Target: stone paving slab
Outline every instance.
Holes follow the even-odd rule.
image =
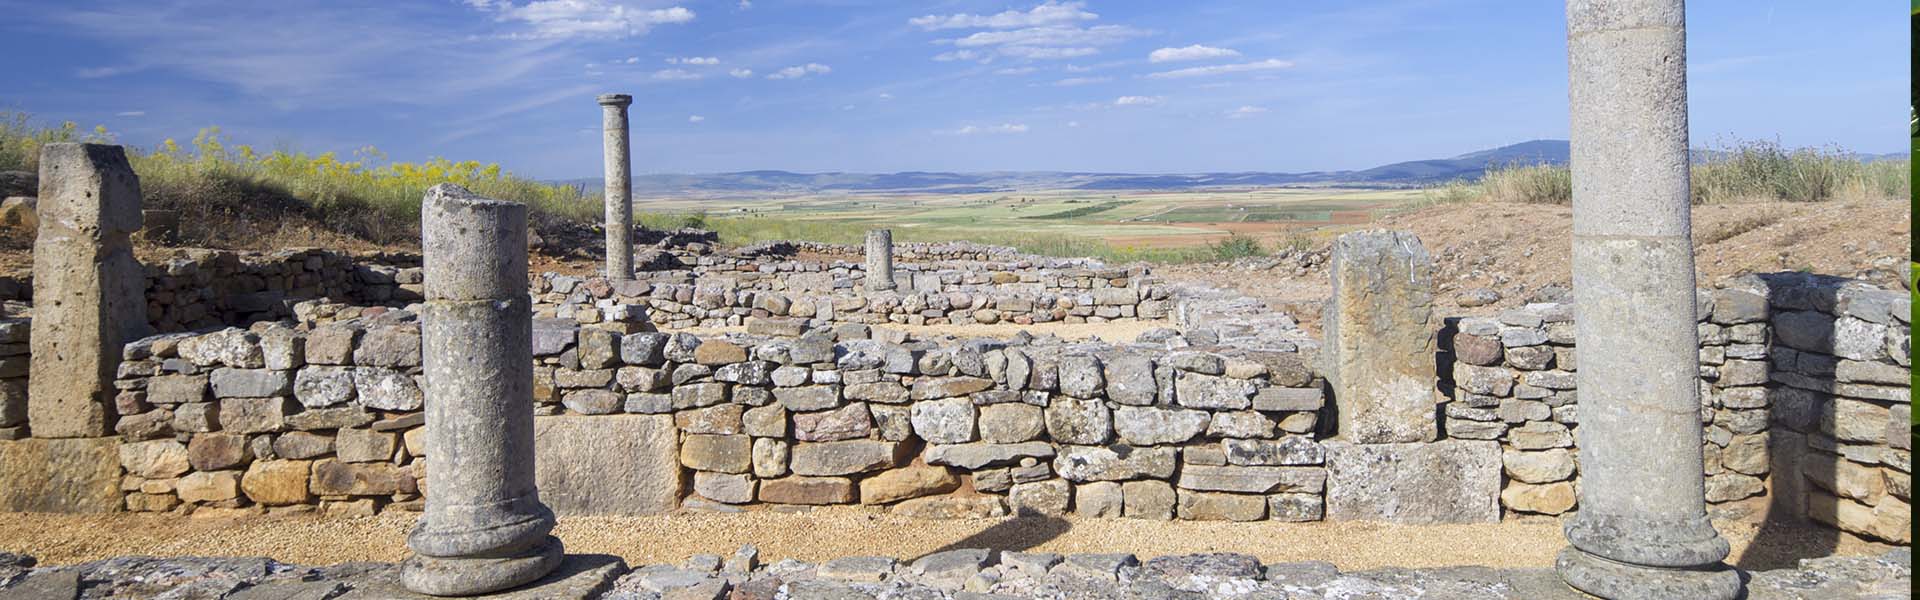
[[[1324,600],[1364,598],[1459,598],[1525,600],[1573,600],[1587,597],[1565,586],[1553,569],[1499,569],[1486,567],[1388,568],[1343,573],[1325,561],[1261,564],[1251,556],[1228,553],[1171,556],[1142,561],[1130,554],[1045,555],[986,551],[951,551],[919,557],[845,557],[819,565],[789,559],[755,567],[750,547],[732,559],[701,555],[681,565],[652,565],[629,571],[621,559],[606,555],[570,555],[561,568],[532,587],[478,598],[526,600],[536,599],[677,600],[875,599],[978,600],[1025,598],[1056,600],[1201,600],[1219,598],[1261,600]],[[399,588],[396,564],[346,563],[323,567],[301,567],[259,558],[170,558],[124,557],[75,565],[0,572],[0,599],[184,598],[234,600],[429,599]],[[1798,568],[1741,573],[1750,600],[1891,600],[1911,597],[1911,553],[1903,547],[1878,556],[1835,557],[1801,560]],[[848,565],[898,565],[898,569],[859,569],[861,577],[848,579]],[[17,555],[0,555],[0,564],[32,565]]]

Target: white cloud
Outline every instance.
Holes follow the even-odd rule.
[[[1249,118],[1269,111],[1265,107],[1246,105],[1226,112],[1226,117],[1235,119]]]
[[[878,95],[879,100],[890,100],[894,98],[893,94],[883,92]]]
[[[988,28],[1003,29],[1067,23],[1097,19],[1099,15],[1083,10],[1085,2],[1068,2],[1062,3],[1049,0],[1027,11],[1010,10],[992,15],[980,15],[963,13],[942,16],[930,15],[909,19],[909,24],[928,30],[974,28]]]
[[[953,40],[954,45],[961,47],[1008,46],[1095,46],[1115,43],[1146,34],[1145,31],[1121,25],[1101,25],[1087,28],[1075,27],[1036,27],[1023,29],[999,31],[981,31]]]
[[[701,74],[679,69],[667,69],[654,72],[651,77],[656,80],[671,81],[697,80],[703,78]]]
[[[1065,126],[1072,128],[1076,128],[1081,126],[1080,122],[1076,121],[1068,121]]]
[[[92,79],[110,77],[127,73],[138,69],[137,68],[121,66],[110,66],[108,67],[82,68],[75,71],[75,77],[83,79]]]
[[[1119,106],[1148,106],[1161,104],[1165,99],[1158,96],[1130,96],[1121,96],[1114,101],[1114,105]]]
[[[114,116],[123,117],[142,117],[146,115],[145,110],[135,110],[119,112]]]
[[[974,60],[981,57],[980,53],[972,50],[958,50],[940,53],[934,56],[932,60],[943,62],[969,60]]]
[[[695,12],[679,6],[660,9],[637,9],[616,0],[537,0],[521,5],[505,0],[466,0],[470,8],[493,13],[498,22],[523,22],[531,30],[515,37],[552,38],[593,37],[627,37],[644,34],[654,25],[684,23],[695,19]]]
[[[1111,80],[1111,77],[1075,77],[1062,79],[1055,82],[1054,85],[1059,86],[1075,86],[1106,82]]]
[[[936,131],[935,133],[947,135],[1003,134],[1018,134],[1027,132],[1029,128],[1024,124],[1004,123],[999,125],[981,126],[967,125],[957,129]]]
[[[1195,44],[1189,46],[1177,48],[1167,47],[1160,48],[1150,53],[1149,58],[1150,62],[1155,63],[1200,60],[1204,59],[1241,56],[1240,52],[1230,49]]]
[[[1269,59],[1261,61],[1180,69],[1149,74],[1148,78],[1177,78],[1214,75],[1243,72],[1248,72],[1291,68],[1295,64],[1290,61],[1275,59]]]
[[[626,58],[623,62],[626,64],[637,64],[640,59],[636,56]],[[589,64],[590,67],[594,65]]]
[[[729,75],[736,78],[744,78],[751,77],[753,73],[752,69],[742,68],[735,68],[728,71]]]
[[[1029,74],[1039,70],[1035,67],[1027,66],[1029,67],[1013,67],[994,70],[994,74],[1001,75],[1016,75]]]
[[[738,0],[737,5],[738,10],[746,10],[751,8],[752,4],[750,0]]]
[[[1007,46],[999,49],[999,54],[1020,58],[1039,60],[1046,60],[1072,58],[1092,55],[1099,52],[1096,48],[1087,47],[1059,48],[1020,46]]]
[[[672,64],[695,65],[717,65],[721,61],[716,57],[671,57],[666,59],[667,63]]]
[[[774,73],[767,75],[767,79],[779,80],[784,79],[797,79],[816,74],[826,74],[831,72],[831,68],[826,65],[815,63],[809,63],[802,65],[786,67]]]
[[[691,123],[699,123],[704,121],[706,117],[699,115],[690,115],[687,120]]]
[[[1092,71],[1091,67],[1069,64],[1064,67],[1065,72],[1076,73]]]

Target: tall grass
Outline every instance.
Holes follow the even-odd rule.
[[[311,217],[328,226],[379,243],[417,241],[420,200],[427,187],[451,181],[484,196],[526,203],[537,214],[587,222],[600,212],[600,199],[586,197],[580,188],[545,183],[513,175],[496,164],[438,158],[418,163],[391,162],[378,150],[368,145],[346,158],[332,152],[315,154],[282,150],[263,152],[250,146],[229,144],[216,126],[201,130],[187,146],[169,138],[153,149],[127,147],[129,158],[151,206],[181,210],[187,218],[234,216],[277,217],[289,213]],[[57,142],[114,142],[114,136],[100,126],[83,135],[72,121],[53,127],[34,127],[25,114],[0,118],[0,170],[36,170],[40,145]]]
[[[1910,194],[1910,160],[1861,161],[1857,155],[1836,147],[1787,149],[1773,141],[1737,141],[1727,148],[1708,151],[1705,159],[1692,164],[1690,193],[1693,204],[1779,201],[1808,202],[1905,198]],[[1489,168],[1479,180],[1451,180],[1423,189],[1421,205],[1478,201],[1567,205],[1571,203],[1572,177],[1569,167],[1562,165],[1511,164]]]

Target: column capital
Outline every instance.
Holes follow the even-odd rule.
[[[604,106],[617,106],[624,107],[629,106],[632,102],[632,96],[628,94],[610,93],[597,96],[597,103]]]

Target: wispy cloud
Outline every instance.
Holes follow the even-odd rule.
[[[1268,112],[1268,109],[1259,106],[1245,105],[1226,112],[1227,117],[1233,119],[1239,119],[1250,118]]]
[[[1096,77],[1074,77],[1062,79],[1055,82],[1054,85],[1059,86],[1075,86],[1106,82],[1111,81],[1111,77],[1100,76]]]
[[[909,24],[928,30],[975,28],[993,28],[1000,29],[1041,26],[1097,19],[1098,15],[1084,10],[1085,2],[1070,2],[1062,3],[1049,0],[1027,11],[1010,10],[992,15],[981,15],[964,13],[947,15],[929,15],[909,19]]]
[[[1149,62],[1156,63],[1186,61],[1241,56],[1240,52],[1230,49],[1195,44],[1184,47],[1165,47],[1154,50],[1149,56]]]
[[[935,61],[978,60],[985,63],[995,56],[1026,60],[1056,60],[1088,56],[1100,52],[1100,48],[1149,34],[1145,30],[1119,25],[1082,26],[1080,22],[1096,20],[1098,15],[1084,10],[1084,2],[1058,2],[1050,1],[1025,11],[1013,10],[991,15],[972,14],[930,15],[910,19],[908,24],[927,30],[980,29],[958,38],[932,40],[934,44],[951,45],[958,49],[935,55]]]
[[[831,73],[831,67],[817,63],[806,63],[808,64],[787,67],[766,76],[767,79],[778,80],[803,78],[811,75]]]
[[[679,81],[696,80],[704,78],[702,74],[688,71],[681,69],[666,69],[655,71],[651,76],[652,79],[666,81]]]
[[[673,64],[707,66],[719,64],[720,60],[716,57],[671,57],[666,59],[666,63]]]
[[[1153,73],[1146,76],[1150,78],[1177,78],[1207,76],[1234,73],[1286,69],[1294,66],[1293,62],[1279,59],[1267,59],[1261,61],[1179,69]]]
[[[110,77],[119,75],[138,70],[138,67],[126,66],[109,66],[105,67],[83,68],[76,70],[75,77],[83,79],[92,79]]]
[[[691,123],[700,123],[707,119],[701,115],[690,115],[687,120]]]
[[[513,37],[555,38],[616,38],[643,35],[655,25],[685,23],[695,19],[695,12],[680,6],[658,9],[638,9],[613,0],[536,0],[522,5],[503,0],[467,0],[467,4],[475,9],[493,14],[496,21],[523,24],[527,30],[509,35]]]
[[[1154,96],[1130,96],[1121,96],[1114,101],[1114,105],[1119,106],[1148,106],[1161,104],[1164,100],[1164,97]]]
[[[729,75],[736,78],[744,78],[751,77],[754,73],[751,69],[743,68],[735,68],[728,71]]]
[[[1005,134],[1015,134],[1026,133],[1029,129],[1026,124],[1006,123],[996,125],[981,126],[969,125],[955,129],[935,131],[935,133],[945,135]]]
[[[996,69],[993,73],[997,75],[1015,75],[1030,74],[1039,70],[1035,67],[1028,66],[1026,67],[1015,67]]]
[[[122,117],[144,117],[147,113],[143,110],[134,110],[130,111],[124,111],[116,113],[115,116]]]

